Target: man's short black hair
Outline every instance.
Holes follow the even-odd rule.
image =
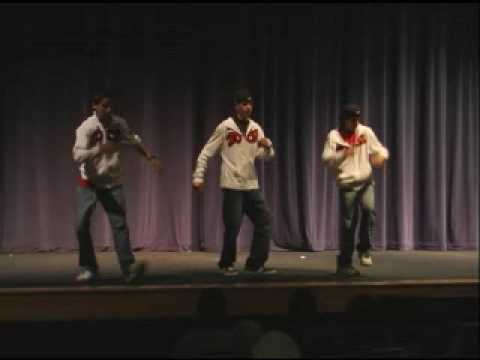
[[[111,96],[107,93],[97,93],[92,97],[91,104],[96,105],[100,104],[105,98],[111,99]]]
[[[244,88],[242,89],[240,89],[235,92],[233,102],[234,100],[234,104],[237,104],[245,102],[252,102],[253,100],[253,98],[249,90]]]

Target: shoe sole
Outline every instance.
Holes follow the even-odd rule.
[[[94,278],[90,279],[84,279],[78,280],[80,279],[75,279],[75,282],[78,283],[92,283],[96,281],[96,279],[92,279]]]
[[[335,273],[335,276],[341,278],[353,278],[361,276],[361,273],[351,274],[343,274]]]
[[[224,276],[236,276],[240,273],[237,272],[235,273],[223,273]]]
[[[244,270],[248,273],[251,274],[257,274],[270,275],[274,275],[278,273],[277,271],[257,272],[259,271]]]
[[[88,283],[95,282],[98,278],[98,276],[97,275],[93,275],[93,276],[87,279],[83,279],[75,278],[75,282],[80,283]]]
[[[277,271],[268,271],[266,272],[260,272],[260,274],[270,275],[274,275],[278,273]]]

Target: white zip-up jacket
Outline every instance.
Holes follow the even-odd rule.
[[[268,159],[274,157],[274,150],[271,142],[269,149],[258,146],[257,141],[265,137],[261,126],[250,118],[245,136],[244,136],[231,116],[218,125],[213,134],[201,151],[196,163],[196,168],[193,174],[193,181],[203,181],[207,166],[208,161],[220,148],[222,161],[221,165],[220,184],[220,188],[239,190],[251,190],[259,188],[258,179],[255,167],[255,158]]]
[[[370,162],[370,155],[379,155],[388,160],[389,154],[387,148],[382,145],[371,128],[362,124],[358,124],[355,133],[355,144],[350,144],[344,140],[338,129],[331,130],[327,137],[322,156],[322,160],[337,170],[336,182],[340,186],[346,186],[363,182],[369,179],[372,173],[372,168]],[[355,145],[354,155],[349,156],[345,156],[344,149]]]
[[[100,153],[100,144],[104,144],[110,141],[118,142],[122,144],[130,144],[141,143],[140,137],[130,131],[126,120],[116,115],[112,115],[112,121],[106,130],[103,125],[94,113],[94,114],[86,119],[76,130],[76,140],[72,151],[74,161],[80,164],[79,170],[82,179],[90,183],[99,188],[110,188],[121,183],[120,151],[119,149],[111,154]]]

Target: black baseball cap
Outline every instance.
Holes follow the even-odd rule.
[[[359,117],[361,113],[361,111],[360,106],[359,106],[355,104],[347,104],[342,107],[342,115],[341,117],[345,119],[345,118],[354,117]]]
[[[237,104],[244,102],[252,102],[253,100],[253,98],[249,90],[247,89],[240,89],[236,91],[234,95],[234,103]]]

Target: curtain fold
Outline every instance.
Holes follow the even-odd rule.
[[[376,249],[423,250],[478,250],[480,226],[479,213],[479,79],[478,4],[384,4],[142,5],[102,5],[1,5],[0,10],[0,38],[5,50],[0,59],[0,200],[0,252],[77,250],[73,228],[75,187],[78,170],[70,157],[76,129],[88,114],[88,99],[98,90],[107,89],[112,92],[115,111],[126,118],[132,128],[139,132],[146,146],[164,162],[164,174],[158,177],[143,159],[131,150],[122,154],[129,225],[134,248],[165,251],[220,250],[223,230],[218,155],[209,161],[206,189],[196,194],[191,188],[191,176],[198,154],[218,123],[230,115],[232,93],[236,88],[246,86],[255,94],[254,116],[274,143],[277,155],[272,161],[258,163],[260,182],[273,216],[273,245],[279,249],[317,251],[338,249],[338,196],[333,174],[320,160],[327,132],[336,126],[341,104],[354,101],[362,107],[364,121],[373,129],[392,155],[385,168],[375,171],[377,220]],[[92,219],[92,232],[97,248],[112,249],[111,230],[100,203]],[[238,241],[238,249],[249,249],[253,224],[246,217]]]

